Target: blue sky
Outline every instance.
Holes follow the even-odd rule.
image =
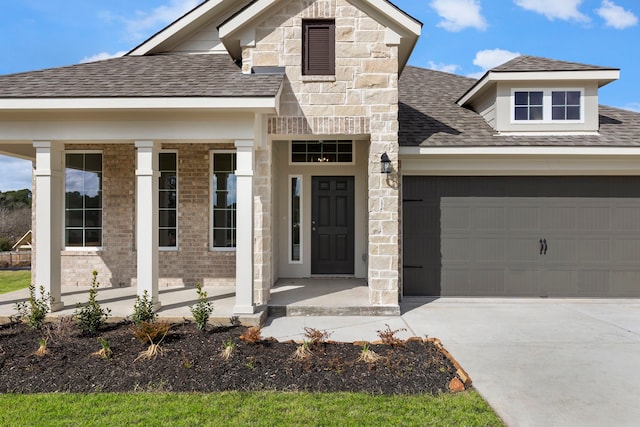
[[[577,62],[622,68],[621,79],[602,89],[599,101],[603,104],[640,111],[640,0],[393,0],[396,5],[424,23],[423,33],[409,64],[475,77],[518,54],[527,54]],[[187,11],[199,4],[202,0],[2,0],[0,19],[0,75],[79,63],[123,54]],[[0,191],[31,187],[30,163],[0,156]]]

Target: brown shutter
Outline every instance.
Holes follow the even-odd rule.
[[[303,21],[303,75],[335,75],[335,25],[334,21]]]

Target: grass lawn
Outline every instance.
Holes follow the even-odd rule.
[[[329,393],[325,394],[258,392],[252,393],[228,392],[208,394],[141,393],[125,394],[86,394],[0,395],[0,425],[23,426],[45,425],[50,426],[238,426],[464,426],[503,426],[502,422],[476,392],[465,392],[457,395],[425,396],[374,396],[356,393]]]
[[[0,294],[6,293],[21,289],[26,288],[30,285],[31,277],[31,272],[27,270],[23,270],[19,271],[0,271]]]

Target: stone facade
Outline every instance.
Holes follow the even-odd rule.
[[[160,286],[183,285],[192,286],[196,284],[230,286],[235,285],[235,251],[213,251],[209,250],[210,180],[210,149],[233,149],[233,144],[163,144],[162,149],[176,151],[178,156],[178,249],[174,251],[161,251],[159,259]],[[120,286],[133,286],[136,282],[135,219],[135,148],[133,143],[91,145],[66,144],[66,151],[98,150],[103,153],[103,247],[101,251],[82,251],[70,250],[62,252],[62,285],[89,285],[91,278],[91,271],[98,270],[99,280],[103,285]]]
[[[385,151],[397,167],[398,147],[398,46],[386,43],[387,29],[346,0],[298,0],[288,2],[273,14],[257,24],[255,45],[243,46],[243,72],[251,72],[253,66],[273,66],[286,67],[286,78],[281,98],[280,115],[269,120],[268,132],[273,138],[291,135],[316,135],[321,136],[370,134],[369,157],[369,208],[368,280],[370,291],[370,301],[374,304],[397,304],[399,296],[399,186],[397,174],[380,175],[380,157]],[[336,76],[302,76],[302,23],[303,19],[335,19],[336,35]]]

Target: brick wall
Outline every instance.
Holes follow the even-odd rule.
[[[178,150],[178,251],[160,251],[159,262],[160,285],[194,285],[198,282],[207,285],[235,285],[235,251],[209,251],[210,166],[209,151],[213,149],[233,149],[233,144],[163,144],[162,149]],[[67,144],[65,150],[102,150],[103,157],[103,250],[98,252],[84,251],[64,251],[62,257],[62,285],[89,285],[92,270],[98,270],[101,284],[116,286],[131,286],[136,284],[135,220],[135,148],[133,143],[116,144],[93,144],[89,145]]]

